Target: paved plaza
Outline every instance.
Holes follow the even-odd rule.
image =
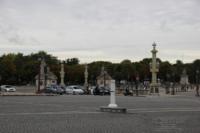
[[[117,104],[128,109],[127,114],[107,113],[99,112],[99,107],[104,106],[109,104],[109,96],[71,95],[51,96],[0,96],[0,133],[200,133],[200,98],[193,95],[193,91],[188,93],[182,93],[176,96],[153,96],[139,97],[127,96],[129,97],[121,96],[117,96]]]

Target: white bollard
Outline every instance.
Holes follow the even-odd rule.
[[[111,87],[110,94],[111,92],[110,97],[110,105],[109,103],[108,107],[113,108],[114,108],[118,107],[116,103],[115,92],[116,89],[115,84],[115,80],[111,80]]]

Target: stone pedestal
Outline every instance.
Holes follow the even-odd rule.
[[[103,112],[117,113],[126,113],[127,111],[127,109],[126,108],[122,108],[118,107],[114,108],[103,106],[104,107],[100,107],[100,111]]]
[[[109,103],[108,107],[113,108],[118,107],[116,103],[115,90],[116,90],[115,85],[115,80],[111,80],[111,84],[110,97],[110,105]]]

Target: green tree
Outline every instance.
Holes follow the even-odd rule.
[[[78,65],[79,63],[79,59],[77,58],[70,58],[65,61],[67,65]]]
[[[0,81],[11,84],[15,84],[16,78],[16,67],[14,63],[15,57],[15,55],[13,54],[6,54],[8,55],[4,55],[1,57],[0,66],[0,74],[2,78],[2,80]]]
[[[167,61],[160,63],[159,74],[158,72],[160,79],[161,79],[165,81],[169,80],[168,77],[169,79],[169,75],[170,77],[174,74],[172,74],[173,69],[172,68],[172,64],[171,64]]]
[[[125,59],[127,60],[123,60],[119,65],[119,69],[118,67],[119,71],[117,72],[120,72],[121,76],[121,78],[127,81],[131,81],[133,76],[134,76],[136,71],[135,68],[131,62],[132,61]]]
[[[84,65],[76,65],[72,66],[70,65],[66,65],[66,80],[67,84],[83,84],[84,82],[84,72],[85,68],[84,70]]]

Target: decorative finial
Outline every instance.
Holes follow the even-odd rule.
[[[156,47],[157,44],[154,42],[152,46],[155,47]]]
[[[154,50],[156,50],[156,47],[157,45],[154,41],[153,45],[152,45]]]

